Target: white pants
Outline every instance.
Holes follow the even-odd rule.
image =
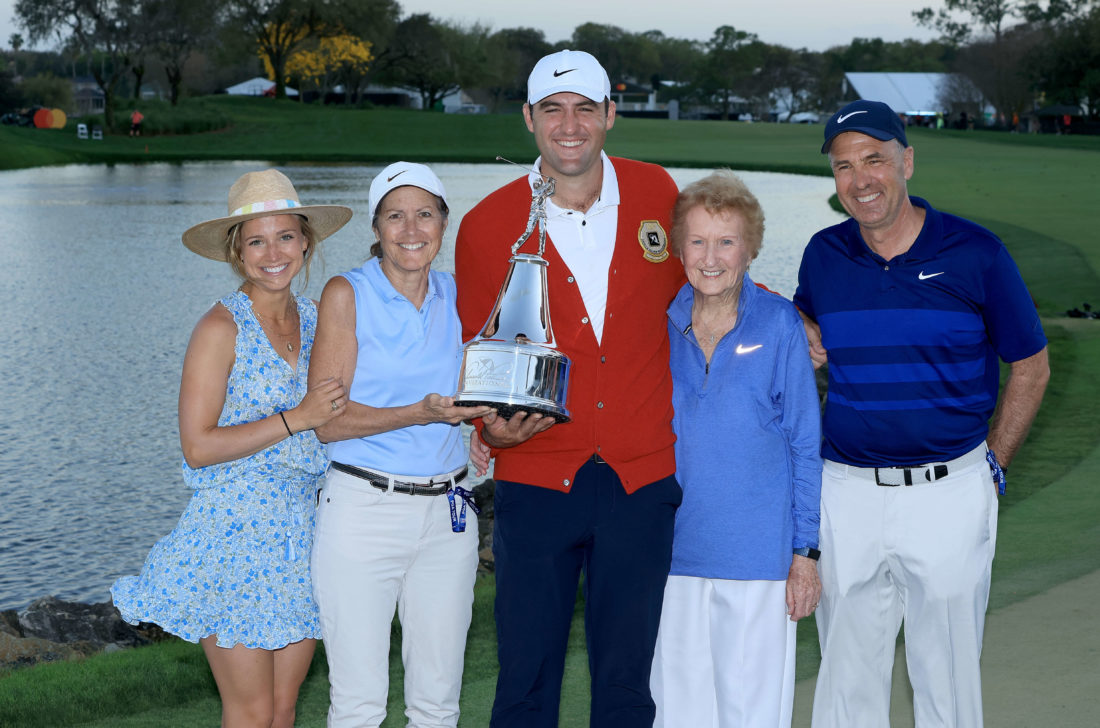
[[[906,658],[913,694],[916,727],[979,728],[983,722],[979,663],[996,536],[997,499],[989,467],[983,460],[937,482],[887,488],[850,472],[846,466],[826,460],[823,472],[820,539],[822,555],[818,566],[824,590],[816,616],[822,655],[813,708],[813,728],[888,727],[892,668],[897,634],[904,619]]]
[[[651,678],[651,688],[656,707],[655,728],[790,728],[794,693],[796,623],[790,621],[786,611],[786,581],[728,580],[672,575],[667,581]]]
[[[466,531],[453,533],[447,497],[386,493],[355,477],[330,468],[319,504],[311,567],[329,669],[331,703],[327,719],[329,728],[372,728],[380,725],[386,716],[391,626],[396,605],[402,628],[402,657],[405,668],[405,700],[408,725],[417,728],[457,725],[466,634],[470,623],[477,564],[478,526],[476,516],[468,509]]]

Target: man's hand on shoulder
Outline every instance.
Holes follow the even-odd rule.
[[[552,417],[536,413],[518,412],[507,420],[494,412],[482,417],[484,425],[481,434],[483,441],[492,447],[500,449],[513,447],[526,441],[535,435],[548,429],[557,421]]]
[[[815,370],[827,363],[827,352],[823,345],[819,325],[800,310],[797,311],[802,320],[809,345],[809,354]]]

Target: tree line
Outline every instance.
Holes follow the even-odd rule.
[[[287,82],[323,98],[339,85],[346,103],[359,103],[369,83],[400,87],[418,93],[426,110],[457,89],[478,89],[493,111],[524,98],[527,73],[539,57],[564,47],[590,51],[606,66],[613,83],[636,93],[656,92],[661,101],[678,100],[682,106],[713,109],[724,118],[741,111],[765,118],[770,109],[831,112],[844,100],[843,74],[851,71],[954,72],[967,82],[944,90],[944,109],[956,95],[976,94],[1006,119],[1042,104],[1084,105],[1094,118],[1100,111],[1100,0],[946,0],[941,10],[915,9],[913,23],[936,29],[941,37],[929,42],[857,38],[821,52],[764,43],[757,35],[730,24],[720,25],[705,42],[671,37],[658,30],[634,33],[613,25],[586,23],[577,26],[569,39],[551,43],[540,29],[523,27],[494,30],[484,25],[444,21],[425,14],[404,15],[397,0],[17,0],[15,19],[31,43],[52,43],[75,69],[79,58],[104,94],[108,126],[119,88],[128,88],[138,99],[148,68],[162,67],[173,105],[185,90],[185,66],[198,54],[235,67],[258,63],[275,83],[275,97],[285,97]],[[8,39],[14,52],[25,42],[22,33]]]
[[[1057,104],[1084,108],[1086,117],[1095,121],[1100,114],[1100,1],[1090,0],[945,0],[942,9],[923,8],[913,12],[914,21],[941,33],[941,41],[958,50],[952,68],[970,80],[1003,119],[1027,112],[1038,106]]]

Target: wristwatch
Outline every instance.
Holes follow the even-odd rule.
[[[817,548],[803,547],[793,549],[793,554],[809,558],[816,561],[819,560],[821,553]]]

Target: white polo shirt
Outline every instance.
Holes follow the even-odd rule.
[[[546,202],[547,232],[560,256],[570,269],[582,298],[597,342],[601,341],[605,314],[609,271],[616,241],[618,209],[620,200],[616,173],[607,155],[601,152],[603,175],[600,196],[587,213],[558,207],[551,199]],[[540,178],[537,171],[531,171],[528,182],[532,185]],[[533,169],[538,171],[541,166],[541,155],[535,162]]]

